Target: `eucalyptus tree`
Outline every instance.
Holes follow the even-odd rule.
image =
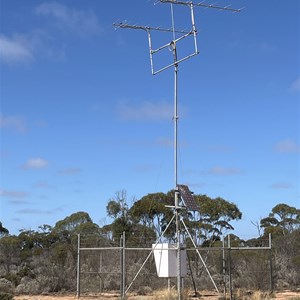
[[[195,214],[193,219],[191,220],[190,225],[194,233],[194,236],[199,244],[203,243],[212,242],[219,240],[221,236],[225,234],[234,229],[230,222],[239,220],[242,218],[242,214],[237,205],[224,199],[220,197],[214,198],[216,199],[211,198],[206,195],[194,195],[195,198],[199,206],[199,212]]]
[[[129,214],[132,219],[134,223],[139,223],[145,226],[154,230],[157,236],[160,236],[162,229],[166,224],[167,221],[170,217],[170,209],[165,207],[167,205],[171,205],[172,195],[167,194],[160,192],[158,193],[154,193],[143,196],[140,200],[136,201],[130,209]]]
[[[260,226],[264,229],[264,234],[267,235],[271,233],[276,236],[277,235],[285,235],[294,231],[300,228],[300,209],[288,205],[283,203],[280,203],[273,207],[271,212],[269,213],[268,217],[263,218],[260,222]]]
[[[260,224],[264,231],[262,238],[266,238],[271,232],[272,238],[272,248],[276,269],[276,278],[278,287],[288,286],[291,288],[300,286],[300,209],[283,203],[280,203],[273,207],[271,211],[267,217],[261,219]]]
[[[8,229],[7,229],[3,226],[1,220],[0,223],[0,237],[4,235],[10,234],[9,233]]]

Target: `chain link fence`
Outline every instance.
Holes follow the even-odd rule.
[[[88,295],[98,295],[104,293],[113,293],[125,298],[126,292],[134,292],[141,295],[157,290],[175,288],[177,283],[176,278],[166,278],[158,277],[152,248],[152,241],[147,241],[142,248],[139,238],[130,240],[130,245],[126,245],[125,235],[123,235],[119,242],[112,242],[102,237],[78,236],[77,297]],[[202,290],[213,290],[217,288],[218,293],[233,298],[235,291],[239,289],[260,290],[273,290],[273,273],[271,240],[263,241],[260,245],[251,247],[237,246],[227,238],[217,247],[186,247],[186,262],[187,274],[182,281],[183,288],[188,289],[196,293]]]

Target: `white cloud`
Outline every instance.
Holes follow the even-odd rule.
[[[27,170],[30,169],[42,169],[47,167],[49,163],[45,160],[41,158],[30,158],[26,163],[22,165],[22,168]]]
[[[171,120],[173,113],[173,108],[171,104],[165,103],[159,103],[143,102],[143,103],[136,105],[125,103],[120,104],[117,108],[117,112],[121,119],[126,120],[143,121]]]
[[[155,143],[157,145],[161,147],[172,147],[174,144],[174,140],[170,138],[160,138],[156,140]]]
[[[50,17],[55,21],[54,25],[58,27],[61,30],[71,32],[79,35],[83,37],[87,35],[93,35],[101,33],[102,29],[99,24],[97,17],[92,11],[87,11],[77,10],[66,6],[56,2],[44,2],[37,7],[35,11],[37,15],[42,16],[46,16]]]
[[[11,37],[7,37],[3,35],[0,35],[0,61],[10,65],[14,65],[24,63],[30,63],[41,57],[55,61],[65,61],[65,49],[64,45],[55,44],[56,38],[46,31],[41,29],[33,29],[32,31],[20,34],[16,34]]]
[[[210,145],[206,147],[208,151],[213,152],[225,153],[229,153],[233,152],[233,148],[229,146],[221,145]]]
[[[293,187],[291,184],[283,182],[277,182],[279,183],[275,183],[271,185],[271,188],[274,189],[289,189]]]
[[[5,62],[6,63],[10,64],[17,63],[21,63],[31,61],[33,60],[33,56],[32,51],[20,36],[15,36],[11,38],[8,37],[2,34],[0,34],[0,60]]]
[[[64,210],[60,207],[58,207],[51,210],[44,210],[36,208],[28,208],[22,209],[17,211],[17,213],[22,214],[31,214],[40,215],[38,214],[54,215],[59,212],[63,211]]]
[[[0,197],[17,198],[23,198],[28,196],[28,193],[19,191],[11,191],[0,189]]]
[[[300,152],[300,148],[299,144],[297,144],[294,140],[290,139],[286,139],[279,142],[275,145],[275,151],[281,153],[298,153]]]
[[[7,64],[17,64],[35,61],[37,56],[41,56],[54,61],[65,61],[65,45],[54,43],[57,42],[57,34],[63,32],[72,33],[83,38],[93,36],[103,32],[96,15],[91,11],[83,11],[70,8],[59,3],[51,2],[45,2],[36,7],[35,13],[39,16],[45,16],[50,19],[52,27],[51,26],[46,29],[34,28],[30,31],[16,34],[10,37],[0,33],[0,61]],[[50,29],[59,29],[59,33],[57,30],[53,33]]]
[[[58,172],[62,175],[71,175],[80,173],[82,170],[79,168],[68,168],[61,170]]]
[[[41,181],[37,182],[34,186],[36,188],[43,189],[47,189],[51,187],[48,183],[43,181]]]
[[[292,92],[300,92],[300,77],[299,77],[291,83],[289,90]]]
[[[144,165],[139,165],[134,168],[136,172],[143,173],[148,173],[152,171],[154,167],[152,165],[146,164],[142,164]]]
[[[214,166],[216,167],[213,167],[206,173],[210,174],[215,175],[233,175],[240,174],[241,172],[241,170],[237,168],[227,168],[219,166]]]
[[[27,130],[25,122],[22,118],[15,116],[6,116],[0,115],[0,128],[8,128],[13,129],[19,132],[24,132]]]

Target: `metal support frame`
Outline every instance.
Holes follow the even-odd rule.
[[[183,220],[181,220],[185,228],[186,232],[187,232],[192,243],[205,269],[216,290],[218,294],[220,294],[219,290],[214,280],[211,275],[209,270],[206,265],[206,264],[201,255],[188,229],[186,225]]]
[[[174,0],[159,0],[156,2],[164,3],[168,3],[171,5],[172,27],[171,29],[167,29],[156,27],[133,25],[126,23],[114,23],[114,26],[118,28],[126,28],[143,30],[147,32],[150,57],[151,71],[153,75],[155,75],[174,66],[174,113],[173,117],[174,125],[174,180],[175,186],[174,207],[174,211],[176,226],[177,251],[177,281],[178,299],[181,300],[181,274],[180,241],[180,231],[179,227],[180,211],[181,207],[179,206],[180,198],[177,190],[178,180],[178,163],[177,159],[178,153],[178,118],[179,120],[178,111],[178,65],[182,62],[198,54],[199,54],[197,43],[197,31],[195,23],[194,10],[194,6],[224,10],[234,12],[240,12],[240,9],[234,9],[229,6],[223,7],[201,3],[194,3],[191,1],[187,2]],[[189,7],[191,16],[191,31],[177,30],[175,29],[173,9],[173,5],[181,5]],[[153,58],[155,54],[166,48],[171,48],[173,56],[173,63],[167,65],[155,71]],[[173,33],[173,39],[168,43],[163,45],[156,49],[153,49],[152,42],[151,31],[156,31],[171,32]],[[194,44],[194,51],[186,56],[181,58],[177,58],[177,43],[192,35],[193,36]],[[176,33],[181,35],[176,39]],[[186,225],[185,227],[187,231]]]

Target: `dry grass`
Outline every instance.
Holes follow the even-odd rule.
[[[171,289],[170,290],[166,289],[167,290],[162,290],[154,293],[154,299],[157,300],[176,300],[177,298],[177,292],[175,290]]]
[[[268,292],[256,291],[252,291],[239,289],[236,293],[236,299],[243,300],[270,300],[275,296],[271,294],[273,293]]]
[[[165,289],[154,293],[154,295],[153,295],[155,300],[178,300],[177,291],[173,289],[167,290],[169,289]],[[190,299],[189,296],[188,290],[184,290],[182,293],[182,299],[185,300]]]

